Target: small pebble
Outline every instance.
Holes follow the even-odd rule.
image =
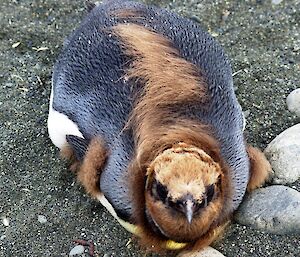
[[[44,223],[48,222],[47,221],[46,217],[42,215],[38,215],[38,221],[43,224]]]
[[[222,22],[224,23],[228,18],[230,14],[230,11],[228,10],[223,10],[222,15]]]
[[[297,89],[291,92],[288,96],[286,100],[287,106],[289,111],[293,113],[299,117],[300,117],[300,88]]]
[[[9,219],[5,217],[3,217],[2,220],[3,225],[7,227],[8,225],[9,227]]]
[[[300,192],[288,187],[280,185],[275,185],[255,190],[247,196],[239,208],[234,218],[242,225],[249,225],[257,229],[260,229],[267,232],[277,234],[300,234]]]
[[[272,4],[277,5],[281,3],[283,1],[281,0],[272,0]]]
[[[251,112],[249,111],[251,110],[245,110],[244,112],[243,110],[244,117],[247,118],[248,118]]]
[[[198,23],[201,23],[201,19],[197,16],[195,15],[193,15],[189,18],[192,20]]]
[[[69,254],[69,256],[73,256],[83,254],[85,250],[84,246],[80,245],[78,245],[73,248],[72,249]]]
[[[185,251],[176,256],[178,257],[224,257],[224,255],[220,253],[220,252],[215,249],[211,247],[207,247],[199,251],[192,251],[194,252],[189,251]]]

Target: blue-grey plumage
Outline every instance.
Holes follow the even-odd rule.
[[[68,38],[55,66],[53,76],[53,87],[51,109],[63,115],[76,124],[77,133],[87,140],[99,136],[103,138],[109,149],[109,156],[104,169],[101,174],[100,183],[101,191],[122,218],[127,219],[131,216],[133,210],[128,179],[128,166],[134,152],[134,138],[131,130],[124,129],[136,99],[138,89],[130,84],[124,75],[130,59],[125,54],[119,39],[111,29],[116,25],[129,20],[114,16],[117,10],[132,9],[142,13],[142,18],[131,18],[130,21],[150,29],[170,40],[179,52],[181,57],[197,66],[206,82],[208,95],[210,100],[205,109],[198,106],[189,106],[180,110],[182,115],[198,120],[213,127],[215,136],[220,144],[222,157],[229,166],[233,190],[232,204],[234,210],[238,207],[245,193],[249,177],[249,161],[243,135],[243,115],[233,90],[232,72],[229,61],[219,44],[196,24],[169,11],[155,7],[129,1],[107,1],[102,4],[93,8],[76,31]]]

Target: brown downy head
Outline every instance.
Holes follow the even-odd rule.
[[[147,170],[147,178],[145,195],[146,205],[146,212],[147,218],[153,229],[158,231],[163,235],[178,242],[188,242],[196,240],[208,232],[212,225],[218,218],[222,210],[222,205],[224,201],[221,186],[223,173],[220,165],[202,150],[196,147],[180,143],[173,147],[164,151],[154,159]]]

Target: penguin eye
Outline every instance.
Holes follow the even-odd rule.
[[[167,194],[168,194],[166,186],[165,186],[158,182],[157,187],[157,192],[159,197],[163,200],[167,198]]]
[[[197,202],[196,207],[196,211],[201,210],[199,209],[203,209],[202,208],[207,206],[206,203],[206,202],[204,199],[199,205]]]
[[[165,202],[166,198],[167,198],[168,192],[166,186],[162,185],[160,182],[156,181],[153,183],[152,194],[157,200],[161,200],[161,201]]]
[[[214,185],[209,185],[211,186],[206,187],[206,193],[205,193],[206,195],[203,199],[201,203],[197,203],[196,205],[195,212],[196,212],[201,209],[207,206],[208,206],[209,202],[211,202],[214,196],[215,192]]]
[[[215,192],[214,187],[214,185],[211,185],[207,187],[206,194],[207,200],[207,204],[212,200]]]
[[[184,204],[183,200],[177,200],[175,201],[170,198],[166,199],[168,200],[167,205],[173,209],[179,212],[184,213]]]

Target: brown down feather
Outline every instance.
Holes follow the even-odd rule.
[[[272,169],[270,164],[263,153],[257,148],[256,148],[249,145],[247,147],[247,151],[250,161],[250,177],[247,188],[247,191],[251,191],[263,185],[268,178]]]
[[[77,179],[84,188],[86,192],[95,198],[99,195],[100,191],[99,182],[102,168],[104,167],[107,157],[107,152],[105,147],[105,143],[99,138],[94,137],[89,144],[83,160],[82,162],[76,159],[74,152],[71,146],[67,143],[63,146],[60,152],[61,156],[65,159],[69,160],[71,164],[69,168],[72,172],[77,172]]]
[[[101,171],[106,161],[107,157],[107,152],[105,148],[104,142],[98,138],[93,138],[89,145],[82,164],[78,171],[77,176],[78,181],[82,184],[88,194],[95,198],[100,194],[100,188],[99,184]]]
[[[170,40],[140,25],[128,23],[117,25],[113,28],[114,32],[120,39],[123,50],[132,60],[130,68],[126,72],[128,81],[139,85],[143,84],[143,89],[136,102],[127,125],[133,129],[135,142],[135,155],[130,166],[131,181],[134,206],[134,220],[142,229],[140,241],[142,245],[157,251],[163,250],[166,238],[153,232],[145,216],[145,207],[146,203],[145,188],[146,171],[153,160],[165,150],[171,148],[176,144],[182,142],[188,145],[192,145],[203,150],[221,166],[222,172],[220,191],[220,201],[213,207],[219,215],[210,227],[206,227],[205,223],[213,211],[203,221],[197,221],[206,233],[197,240],[188,245],[202,248],[210,243],[219,233],[220,229],[228,220],[232,210],[231,203],[231,194],[229,176],[229,169],[220,156],[220,147],[213,135],[213,129],[209,126],[198,121],[182,117],[175,111],[177,106],[188,104],[200,104],[204,109],[208,99],[205,82],[198,67],[182,58]],[[170,217],[163,218],[165,214],[161,213],[157,215],[166,220]]]

